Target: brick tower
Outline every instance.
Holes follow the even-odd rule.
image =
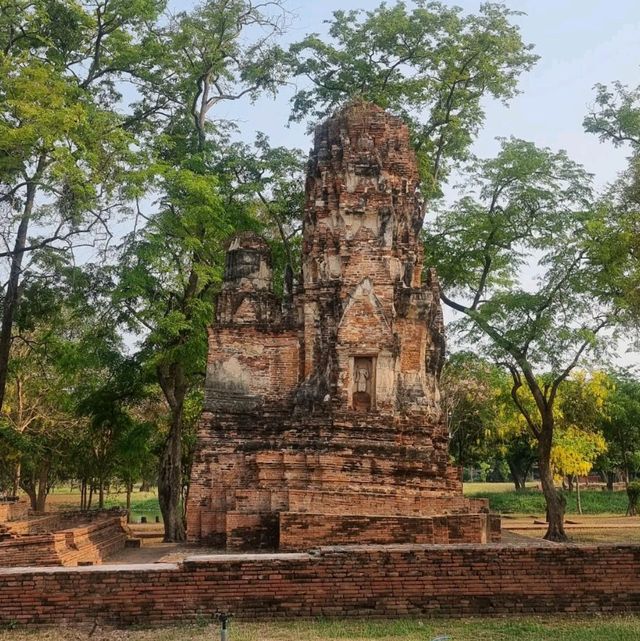
[[[209,333],[209,351],[204,410],[200,424],[187,506],[188,540],[233,549],[298,549],[331,544],[413,542],[483,542],[499,539],[500,519],[488,514],[486,502],[463,499],[459,469],[449,464],[447,431],[440,408],[438,382],[444,349],[443,321],[435,272],[428,270],[423,283],[423,254],[419,235],[423,219],[416,162],[405,123],[372,104],[358,102],[349,104],[316,128],[314,146],[308,166],[301,283],[293,294],[281,302],[272,290],[270,249],[263,239],[251,233],[234,237],[228,247],[223,288],[217,303],[216,321]]]

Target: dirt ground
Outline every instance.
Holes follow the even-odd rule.
[[[565,520],[565,530],[571,542],[581,543],[640,544],[640,517],[635,517],[596,515],[572,515]],[[532,516],[502,516],[503,539],[507,541],[505,534],[514,535],[520,538],[524,537],[534,540],[541,540],[546,530],[546,525],[540,517]]]

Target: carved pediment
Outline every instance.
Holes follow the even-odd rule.
[[[383,307],[375,293],[373,284],[369,278],[364,278],[348,297],[338,328],[338,342],[342,345],[352,343],[361,345],[372,344],[380,345],[392,340],[392,330],[391,325],[384,313]]]

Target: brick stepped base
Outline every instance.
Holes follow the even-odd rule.
[[[414,543],[483,543],[500,541],[500,516],[489,513],[488,501],[484,499],[469,499],[439,491],[339,492],[315,490],[299,490],[273,491],[265,489],[238,489],[226,500],[227,512],[215,507],[201,509],[200,516],[204,529],[224,531],[223,535],[210,536],[206,540],[210,545],[235,550],[303,550],[325,545]],[[188,531],[190,540],[198,540],[198,533]]]
[[[442,515],[425,517],[417,516],[353,515],[340,515],[285,512],[279,514],[279,550],[304,550],[310,547],[328,545],[406,543],[421,544],[486,543],[500,541],[500,516],[486,514],[472,514]]]
[[[232,550],[278,550],[280,528],[278,515],[284,513],[307,513],[353,517],[430,517],[450,515],[480,515],[489,513],[488,501],[484,499],[468,499],[462,495],[461,470],[450,465],[446,456],[432,460],[433,441],[430,434],[423,437],[420,447],[407,445],[392,436],[396,433],[381,419],[376,424],[368,414],[359,424],[354,414],[329,424],[325,418],[304,418],[305,441],[296,441],[294,429],[281,417],[283,449],[276,451],[267,447],[273,437],[270,432],[262,439],[247,439],[252,427],[234,432],[232,425],[209,416],[200,436],[205,453],[196,455],[194,479],[190,488],[187,516],[187,541]],[[295,549],[304,549],[322,544],[364,543],[371,539],[356,539],[352,536],[324,540],[311,532],[306,545],[300,538],[303,526],[299,527]],[[496,540],[488,532],[490,528],[477,524],[482,518],[471,518],[466,526],[457,529],[470,534],[466,542],[475,543],[484,540]],[[381,540],[385,543],[431,540],[444,541],[448,537],[428,535],[431,524],[425,523],[417,538],[408,538],[403,534],[398,538]],[[272,416],[263,427],[276,423]],[[381,541],[377,534],[372,540]]]
[[[100,564],[111,554],[123,548],[127,537],[123,517],[114,516],[96,520],[90,524],[50,533],[25,535],[14,534],[12,538],[0,541],[0,567],[35,566],[74,566],[80,564]]]

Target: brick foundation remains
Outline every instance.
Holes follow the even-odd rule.
[[[0,500],[0,524],[10,521],[25,519],[28,517],[29,511],[29,505],[27,501],[23,500]]]
[[[319,617],[486,616],[531,614],[640,613],[640,546],[597,546],[577,545],[522,547],[491,544],[482,546],[472,545],[427,546],[413,545],[327,548],[311,553],[250,554],[192,557],[179,564],[160,563],[141,566],[99,566],[91,568],[32,568],[0,569],[0,624],[62,624],[165,625],[211,617],[216,611],[230,612],[243,619],[290,619]]]
[[[436,274],[423,268],[423,250],[419,236],[424,214],[418,190],[419,175],[406,124],[372,104],[352,102],[317,128],[307,176],[301,276],[296,286],[288,272],[282,300],[273,292],[271,256],[266,241],[250,232],[233,238],[228,245],[224,281],[210,333],[204,412],[201,418],[187,505],[188,540],[231,549],[304,549],[322,542],[347,543],[422,541],[482,543],[499,539],[499,519],[489,516],[486,503],[464,499],[459,469],[449,464],[447,431],[440,405],[438,384],[444,349],[443,321]],[[400,525],[411,523],[409,535]],[[331,515],[321,528],[322,515]]]
[[[100,564],[109,556],[124,547],[128,536],[126,525],[126,514],[120,510],[103,510],[88,512],[57,512],[2,524],[2,533],[0,537],[0,567],[35,566],[73,566],[81,564]]]

